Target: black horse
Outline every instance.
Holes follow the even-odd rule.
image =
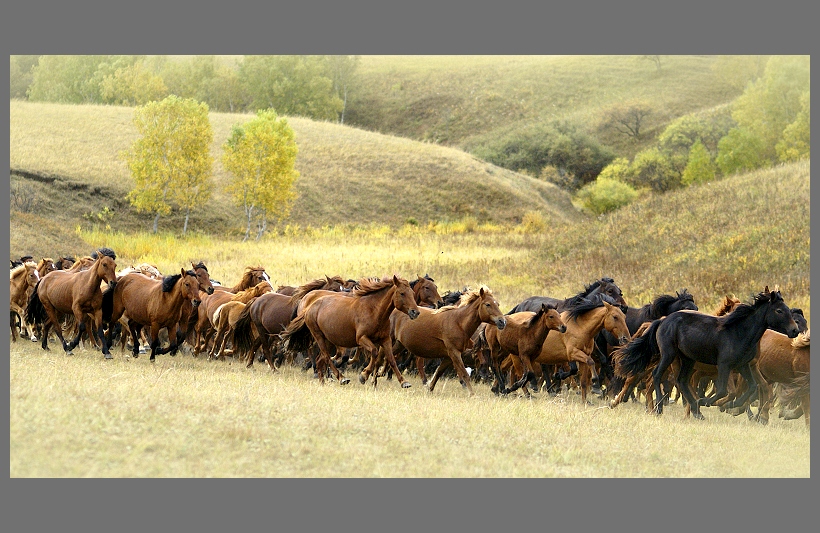
[[[629,343],[624,349],[624,357],[621,363],[623,371],[630,376],[643,371],[659,353],[660,359],[652,375],[655,394],[655,413],[662,414],[663,401],[660,389],[661,378],[675,358],[679,358],[681,367],[675,383],[691,408],[692,416],[699,419],[704,418],[699,409],[700,405],[710,406],[727,395],[727,386],[730,370],[737,370],[749,385],[743,395],[728,404],[727,409],[742,404],[758,389],[749,364],[757,354],[759,341],[767,327],[782,332],[792,338],[798,336],[798,328],[789,309],[778,290],[770,292],[767,287],[755,297],[752,304],[741,304],[730,313],[720,317],[689,311],[678,311],[654,322],[645,334]],[[710,396],[696,400],[689,384],[696,361],[717,366],[718,374],[714,392]]]
[[[643,323],[653,321],[681,310],[699,311],[694,301],[694,296],[685,288],[673,295],[659,295],[650,303],[638,308],[628,307],[625,313],[630,335],[634,336],[637,331]],[[618,344],[605,329],[596,339],[596,351],[600,350],[608,356]],[[624,383],[624,379],[611,373],[607,373],[605,377],[609,378],[611,385],[607,387],[608,391],[615,394],[619,392]],[[607,367],[611,372],[611,364]]]

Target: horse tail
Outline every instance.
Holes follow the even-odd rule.
[[[40,299],[38,292],[40,281],[38,281],[35,285],[32,293],[29,298],[25,314],[25,321],[35,325],[44,323],[47,317],[46,311]]]
[[[624,377],[636,375],[643,372],[648,366],[655,356],[659,355],[659,350],[656,338],[656,332],[663,319],[655,320],[644,334],[634,339],[621,349],[622,354],[618,366],[620,375]]]
[[[102,316],[102,320],[104,324],[109,323],[111,319],[113,314],[115,285],[110,285],[103,294],[102,302],[101,306]]]
[[[284,349],[294,353],[306,351],[309,347],[311,342],[312,336],[309,329],[306,325],[303,313],[292,320],[284,331],[280,334],[280,338],[284,341]]]
[[[233,341],[235,349],[240,358],[251,349],[254,340],[252,330],[251,307],[248,303],[241,312],[233,328]],[[253,357],[252,353],[249,357]]]
[[[807,372],[801,374],[790,383],[788,387],[783,387],[779,400],[782,405],[788,405],[797,399],[809,394],[810,392],[810,374]]]

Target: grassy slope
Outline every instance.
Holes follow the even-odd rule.
[[[300,149],[296,164],[301,176],[297,183],[298,199],[288,222],[303,225],[386,223],[399,226],[412,217],[420,223],[474,216],[480,221],[517,222],[527,211],[537,210],[548,216],[574,221],[580,218],[566,193],[549,184],[489,165],[457,150],[364,131],[335,124],[293,118],[289,121],[295,131]],[[119,156],[138,136],[131,121],[133,109],[119,107],[58,105],[12,101],[10,107],[10,168],[65,177],[47,187],[35,184],[43,204],[32,214],[43,216],[70,230],[83,220],[81,214],[108,206],[119,210],[114,227],[127,229],[150,228],[150,216],[135,214],[122,199],[134,184]],[[210,206],[192,216],[193,230],[224,234],[237,233],[242,225],[242,213],[222,191],[230,178],[219,161],[222,146],[233,124],[251,119],[250,115],[212,113],[211,120],[214,131],[212,153],[217,160],[214,167],[215,190]],[[68,204],[64,200],[65,180],[97,187],[96,193],[88,192]],[[163,219],[162,228],[181,228],[179,215]],[[18,219],[25,226],[31,227],[32,215]]]
[[[645,141],[636,144],[621,135],[600,134],[601,141],[612,146],[621,155],[631,156],[654,138],[668,122],[682,115],[729,102],[740,94],[719,79],[712,70],[716,56],[663,56],[661,72],[650,61],[634,56],[362,56],[359,72],[361,82],[348,111],[348,123],[374,130],[420,139],[431,140],[468,150],[499,136],[536,123],[568,119],[595,133],[607,108],[624,101],[644,100],[654,112],[647,118]]]

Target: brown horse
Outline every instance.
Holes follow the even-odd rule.
[[[365,383],[375,368],[378,358],[378,346],[383,347],[386,358],[403,389],[410,386],[399,371],[393,354],[390,330],[390,315],[395,308],[415,319],[419,316],[419,309],[407,280],[394,275],[378,281],[361,279],[359,287],[350,293],[338,293],[326,291],[315,291],[306,295],[299,303],[300,310],[282,334],[287,349],[291,351],[303,351],[309,347],[311,334],[321,350],[316,367],[320,381],[324,382],[325,370],[330,366],[339,382],[343,384],[349,382],[331,361],[330,346],[345,348],[359,347],[371,354],[369,365],[363,370],[359,377],[360,383]]]
[[[131,273],[118,280],[114,287],[106,291],[103,300],[103,313],[105,322],[111,325],[119,320],[124,313],[128,314],[130,331],[133,341],[133,357],[139,357],[139,333],[144,326],[150,326],[150,344],[151,350],[150,361],[154,361],[156,355],[175,351],[177,345],[176,336],[169,334],[171,344],[168,348],[160,349],[159,331],[167,327],[169,332],[174,331],[179,322],[183,301],[190,301],[194,307],[199,305],[199,284],[195,272],[182,269],[180,274],[165,277],[161,280],[154,280],[137,273]],[[113,328],[109,328],[109,338]]]
[[[810,367],[810,331],[805,332],[792,339],[783,334],[767,329],[760,340],[758,357],[752,369],[759,388],[759,409],[755,418],[762,423],[768,423],[769,413],[773,396],[773,383],[779,383],[787,387],[798,388],[801,384],[800,379],[809,375]],[[806,419],[806,426],[810,427],[810,397],[808,387],[799,397],[799,401]]]
[[[192,317],[196,316],[196,310],[190,301],[186,300],[182,306],[179,323],[176,329],[177,341],[177,346],[181,345],[187,337]],[[215,289],[210,279],[209,273],[204,263],[201,261],[195,265],[192,261],[192,270],[195,274],[198,282],[200,292],[204,295],[212,295]],[[170,355],[175,355],[175,351]]]
[[[202,301],[195,313],[190,314],[186,336],[188,342],[193,348],[193,355],[196,356],[200,353],[206,351],[208,344],[216,332],[213,325],[213,314],[219,306],[230,300],[234,294],[255,286],[264,281],[270,282],[263,266],[249,266],[244,269],[243,274],[239,282],[231,288],[227,288],[220,286],[214,286],[214,291],[202,297]]]
[[[49,273],[58,270],[52,258],[47,258],[43,257],[37,264],[36,269],[41,280]]]
[[[231,332],[245,307],[262,295],[273,291],[269,282],[262,282],[251,288],[237,293],[227,302],[218,307],[214,313],[214,318],[213,318],[216,335],[212,349],[209,355],[209,359],[224,359],[224,349]]]
[[[539,356],[548,333],[552,330],[562,333],[566,332],[567,328],[557,310],[555,305],[542,303],[538,312],[524,311],[507,315],[507,327],[502,329],[489,325],[485,327],[480,342],[495,374],[498,385],[493,391],[506,394],[523,386],[526,381],[531,381],[532,388],[536,388],[536,380],[532,362]],[[520,380],[506,389],[498,391],[503,380],[500,370],[500,362],[511,355],[516,374],[522,376]]]
[[[18,335],[18,327],[16,323],[16,317],[19,317],[21,328],[25,330],[31,340],[35,342],[37,339],[32,328],[24,319],[29,296],[40,279],[39,274],[36,269],[37,265],[33,262],[29,261],[10,270],[10,320],[12,341],[16,342]]]
[[[251,368],[256,350],[261,347],[265,358],[271,369],[275,370],[272,349],[272,342],[287,326],[295,315],[297,306],[304,296],[315,291],[323,291],[338,292],[345,283],[340,276],[328,277],[326,274],[324,278],[319,278],[295,288],[290,296],[277,292],[263,295],[246,307],[237,319],[233,329],[233,337],[236,350],[241,358],[247,358],[247,367]]]
[[[48,351],[48,339],[49,329],[53,326],[65,352],[70,355],[79,342],[86,328],[84,318],[86,314],[92,315],[97,336],[103,339],[103,325],[102,307],[103,293],[100,286],[102,281],[107,281],[109,288],[116,286],[116,262],[111,256],[101,254],[89,269],[80,272],[62,271],[53,271],[39,281],[29,300],[27,314],[28,320],[36,324],[43,323],[42,340],[42,348]],[[72,315],[79,327],[78,334],[70,344],[65,341],[60,323],[63,315]],[[107,360],[112,358],[107,343],[103,340],[101,349]]]
[[[556,331],[549,332],[539,355],[535,358],[533,368],[537,378],[542,364],[558,365],[568,362],[579,365],[582,401],[586,402],[591,377],[593,385],[599,378],[591,354],[595,344],[595,336],[602,330],[608,331],[622,344],[626,343],[630,338],[623,311],[618,306],[610,304],[599,296],[591,299],[582,298],[572,304],[569,309],[561,313],[561,318],[566,326],[566,332],[562,334]],[[509,356],[501,367],[502,373],[513,366]],[[525,379],[523,386],[526,392],[527,383]]]
[[[443,359],[430,382],[429,390],[432,392],[439,378],[447,368],[453,367],[472,397],[474,393],[461,355],[472,346],[471,337],[481,323],[503,330],[508,322],[491,292],[487,287],[480,288],[464,294],[457,306],[447,306],[434,310],[423,307],[419,308],[420,314],[414,319],[397,309],[392,312],[390,317],[391,335],[394,341],[392,350],[395,354],[404,347],[416,358],[433,359]],[[385,354],[380,353],[380,359]]]

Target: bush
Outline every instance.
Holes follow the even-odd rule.
[[[540,233],[546,230],[547,224],[543,214],[537,211],[528,211],[523,216],[521,224],[521,230],[525,233]]]
[[[721,139],[718,146],[718,154],[716,162],[722,173],[726,175],[742,171],[757,169],[765,165],[767,159],[763,156],[764,144],[763,140],[745,128],[733,128],[728,135]]]
[[[682,183],[687,186],[694,184],[706,183],[715,179],[715,167],[707,150],[699,138],[690,149],[687,165],[683,172],[682,179]]]
[[[663,192],[674,189],[679,188],[681,184],[681,175],[675,171],[669,160],[655,147],[637,154],[630,167],[627,183],[636,188],[648,187],[657,192]]]
[[[600,180],[602,179],[613,180],[627,183],[629,176],[630,161],[626,158],[617,158],[604,168],[599,175],[597,179]]]
[[[618,180],[599,177],[596,181],[584,186],[578,193],[576,198],[582,207],[596,214],[601,214],[612,211],[630,203],[637,198],[638,192],[631,186]]]

